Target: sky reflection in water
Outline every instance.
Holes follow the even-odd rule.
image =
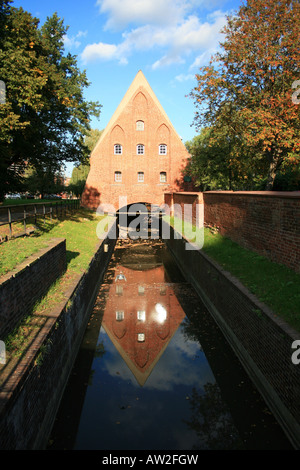
[[[79,366],[75,370],[62,405],[61,417],[54,428],[50,448],[59,448],[111,450],[117,449],[140,450],[247,449],[267,449],[290,448],[281,430],[248,378],[207,311],[190,285],[186,283],[161,241],[135,242],[119,241],[98,296],[90,324],[79,355]],[[81,390],[81,400],[76,400],[76,388],[83,388],[83,378],[86,373],[86,363],[80,357],[89,352],[91,365],[86,389]],[[166,320],[159,323],[153,313],[157,302],[166,308]],[[71,404],[73,421],[68,438],[64,438]],[[146,321],[137,321],[138,310],[145,310]],[[145,333],[144,342],[137,342],[137,333]],[[118,274],[126,277],[126,281],[117,279]]]

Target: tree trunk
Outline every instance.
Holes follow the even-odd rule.
[[[275,162],[274,161],[270,163],[268,175],[265,190],[268,191],[272,191],[274,182],[276,175],[276,168],[277,166]]]
[[[274,182],[276,175],[277,172],[281,165],[282,161],[282,155],[280,155],[280,151],[276,150],[272,152],[270,162],[268,174],[267,181],[265,189],[267,191],[272,191]]]

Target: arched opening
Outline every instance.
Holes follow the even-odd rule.
[[[153,203],[139,201],[139,202],[129,204],[122,207],[116,212],[118,229],[118,236],[121,238],[126,238],[128,237],[134,239],[142,238],[146,239],[151,238],[155,239],[160,238],[161,232],[161,221],[164,214],[164,209],[156,204],[151,204]]]

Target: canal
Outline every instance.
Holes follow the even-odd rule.
[[[190,284],[186,282],[162,240],[133,240],[119,239],[98,294],[92,314],[77,358],[62,400],[48,444],[48,450],[212,450],[221,449],[228,450],[291,449],[289,442],[259,393],[253,385],[209,313]]]

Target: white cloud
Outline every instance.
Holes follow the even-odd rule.
[[[84,62],[89,62],[97,60],[111,60],[117,58],[117,54],[118,48],[116,45],[99,42],[100,43],[89,44],[91,45],[86,46],[82,54],[82,58]]]
[[[201,22],[198,17],[194,16],[189,17],[179,25],[176,27],[169,28],[165,33],[169,37],[164,41],[169,47],[168,53],[161,59],[151,66],[154,68],[176,62],[177,63],[182,62],[184,57],[196,52],[205,51],[198,55],[203,59],[206,58],[210,59],[211,54],[216,51],[221,37],[220,30],[224,25],[226,21],[226,17],[218,12],[213,18],[213,23],[205,22]]]
[[[164,56],[160,59],[156,61],[156,62],[152,64],[152,69],[154,70],[165,66],[169,66],[173,64],[178,64],[186,62],[178,55],[173,55],[169,54]]]
[[[214,43],[217,43],[219,38],[219,32],[225,23],[226,20],[225,15],[215,15],[213,23],[205,22],[201,22],[197,16],[191,16],[178,27],[174,33],[173,38],[175,47],[183,49],[189,49],[198,50]]]
[[[100,8],[100,13],[107,14],[108,18],[106,25],[106,29],[120,29],[132,24],[154,24],[163,26],[180,21],[184,16],[189,6],[188,0],[97,0],[97,4]]]
[[[76,36],[79,37],[83,37],[87,36],[87,31],[79,31]]]
[[[183,82],[193,80],[195,79],[195,74],[179,74],[181,75],[177,75],[175,78],[176,81]]]
[[[176,64],[185,63],[188,57],[192,55],[193,67],[197,66],[205,59],[210,59],[211,54],[217,50],[221,36],[220,31],[226,23],[226,17],[224,13],[218,10],[210,14],[202,21],[199,16],[199,9],[193,9],[207,0],[97,0],[101,13],[108,13],[107,27],[120,27],[131,22],[142,23],[133,29],[122,32],[120,43],[110,44],[101,42],[86,46],[82,54],[83,62],[99,59],[104,60],[116,60],[122,64],[126,64],[131,54],[137,51],[155,51],[161,55],[152,65],[153,69]]]
[[[78,39],[87,35],[87,31],[83,32],[84,31],[80,31],[74,36],[69,37],[67,34],[63,36],[64,46],[69,49],[70,49],[74,47],[76,48],[80,47],[81,43]]]
[[[209,62],[213,54],[214,55],[216,53],[217,49],[215,48],[209,48],[204,52],[196,57],[194,61],[189,68],[189,70],[197,69],[201,67],[202,66],[208,65]]]

